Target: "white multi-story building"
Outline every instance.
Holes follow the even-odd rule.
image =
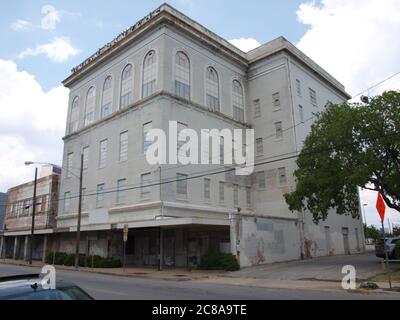
[[[73,252],[77,221],[79,181],[76,176],[79,171],[81,154],[84,155],[82,234],[81,252],[117,257],[122,255],[122,229],[128,224],[129,234],[126,252],[129,263],[150,265],[159,263],[160,256],[166,266],[194,266],[200,264],[202,256],[210,250],[235,253],[243,266],[325,255],[358,252],[363,248],[362,224],[360,220],[331,213],[327,220],[315,225],[308,213],[289,212],[283,194],[295,189],[294,177],[295,159],[280,160],[299,151],[311,125],[313,113],[322,111],[328,102],[339,103],[350,98],[341,84],[284,38],[280,37],[252,51],[245,53],[165,3],[104,47],[72,71],[63,84],[71,90],[64,150],[64,169],[61,182],[59,211],[57,227],[60,233],[59,250]],[[169,131],[169,121],[177,121],[178,131],[189,127],[200,133],[201,129],[240,129],[253,128],[255,132],[255,173],[250,176],[237,176],[222,165],[149,165],[144,154],[150,142],[145,135],[152,127]]]

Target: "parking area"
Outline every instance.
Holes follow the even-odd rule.
[[[376,258],[373,252],[370,251],[362,254],[323,257],[307,260],[278,263],[268,265],[245,268],[237,272],[228,273],[228,277],[249,278],[280,280],[308,280],[331,281],[341,281],[343,277],[342,273],[342,268],[347,265],[351,265],[356,268],[357,276],[357,281],[365,281],[385,271],[382,259]],[[391,263],[390,266],[393,271],[400,271],[400,263]]]

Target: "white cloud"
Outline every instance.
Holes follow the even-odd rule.
[[[20,19],[11,24],[12,31],[13,30],[17,32],[26,31],[32,28],[33,27],[31,23],[30,22],[25,20]]]
[[[41,28],[45,30],[52,30],[56,29],[57,23],[61,22],[61,12],[55,9],[55,7],[51,5],[46,5],[42,7],[41,12],[44,16],[41,20]]]
[[[0,59],[0,103],[2,114],[0,118],[0,160],[0,191],[5,191],[11,186],[32,180],[32,168],[24,167],[24,161],[55,162],[60,164],[63,150],[63,144],[61,139],[64,134],[68,101],[68,90],[62,86],[52,89],[48,92],[43,92],[42,88],[32,75],[24,71],[18,71],[15,62]]]
[[[256,39],[250,38],[239,38],[241,39],[237,39],[229,40],[230,43],[238,48],[244,52],[248,52],[260,46],[261,45]]]
[[[300,5],[297,15],[300,22],[309,25],[309,29],[299,42],[297,46],[341,82],[345,85],[347,90],[354,95],[377,83],[400,70],[400,43],[399,39],[400,23],[400,0],[363,0],[358,1],[336,0],[322,0],[319,6],[312,2],[305,3]],[[400,89],[400,75],[366,94],[376,95],[386,89]]]
[[[48,43],[44,44],[37,45],[35,49],[29,48],[21,52],[18,56],[19,59],[23,59],[27,56],[36,56],[41,54],[45,54],[50,59],[56,62],[62,62],[68,60],[71,56],[75,56],[79,54],[80,50],[73,47],[69,38],[65,37],[56,38],[52,41]]]

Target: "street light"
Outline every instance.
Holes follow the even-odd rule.
[[[33,244],[34,236],[36,207],[36,201],[37,181],[37,174],[38,170],[36,166],[35,168],[35,172],[34,187],[32,203],[33,207],[32,208],[32,221],[31,230],[30,243],[29,264],[32,264],[33,248]],[[55,166],[54,164],[48,163],[36,162],[30,161],[26,161],[24,165],[28,166],[36,164],[43,165]]]

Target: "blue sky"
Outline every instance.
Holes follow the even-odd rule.
[[[77,0],[15,0],[3,1],[0,13],[0,103],[0,151],[0,191],[6,191],[9,187],[30,180],[34,169],[23,166],[26,160],[50,162],[60,164],[63,152],[62,138],[65,130],[69,91],[60,84],[70,73],[71,68],[77,65],[124,30],[158,7],[163,2],[152,0],[115,0],[111,1]],[[168,3],[227,40],[239,39],[235,44],[246,48],[267,42],[279,36],[284,36],[343,84],[349,93],[354,95],[400,71],[400,14],[400,0],[257,0],[175,0]],[[362,203],[366,203],[367,222],[379,225],[379,220],[375,210],[376,193],[364,191],[362,195]],[[400,88],[400,75],[364,93],[368,95],[378,94],[384,90]],[[400,224],[400,214],[389,209],[388,215],[393,223]]]
[[[18,61],[19,68],[25,70],[34,75],[45,91],[59,85],[62,80],[68,76],[71,68],[79,63],[103,45],[115,37],[120,32],[130,26],[164,2],[149,0],[144,1],[130,0],[98,1],[91,0],[79,1],[72,0],[64,1],[29,1],[8,1],[4,3],[0,12],[0,37],[6,45],[0,46],[0,58]],[[227,40],[239,38],[256,38],[261,44],[282,35],[296,43],[308,28],[297,20],[296,12],[302,0],[270,1],[261,0],[245,1],[176,0],[168,3],[218,34]],[[63,62],[52,62],[44,55],[40,55],[16,59],[19,54],[28,48],[34,48],[38,45],[47,43],[58,37],[69,38],[71,45],[79,50],[79,54]],[[56,24],[56,28],[52,30],[45,30],[39,26],[44,15],[41,11],[42,7],[50,4],[61,14],[60,21]],[[26,30],[15,32],[11,26],[18,20],[23,20],[30,23]]]

